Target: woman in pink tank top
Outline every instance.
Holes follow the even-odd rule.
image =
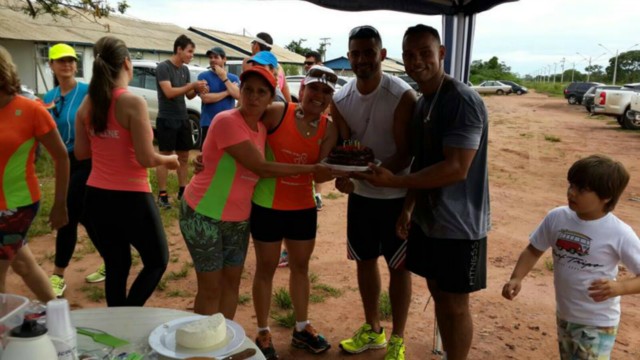
[[[85,209],[89,224],[96,236],[95,244],[105,262],[106,272],[105,292],[108,306],[142,306],[154,291],[164,272],[168,261],[168,248],[162,223],[149,186],[147,168],[163,165],[171,169],[178,168],[177,155],[164,156],[155,152],[152,143],[152,133],[145,100],[126,91],[133,74],[133,68],[127,48],[123,41],[111,36],[106,36],[98,40],[94,48],[93,76],[89,86],[88,94],[77,112],[75,154],[78,159],[92,158],[93,165],[87,184],[85,199]],[[137,249],[144,265],[128,292],[126,287],[131,264],[131,246]]]

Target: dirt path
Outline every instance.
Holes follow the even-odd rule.
[[[623,162],[631,173],[632,179],[615,212],[638,232],[640,228],[640,202],[629,200],[640,196],[640,132],[621,131],[609,118],[589,118],[582,107],[567,105],[566,101],[533,93],[523,96],[496,96],[484,98],[490,112],[490,177],[493,229],[489,235],[488,289],[472,295],[475,333],[470,359],[557,359],[552,273],[545,267],[545,259],[551,259],[547,252],[526,280],[522,292],[514,302],[505,301],[500,295],[501,286],[508,278],[519,253],[527,243],[527,237],[549,209],[566,203],[566,170],[576,159],[594,153],[607,154]],[[345,238],[346,199],[327,184],[325,192],[325,208],[320,212],[317,246],[310,266],[317,284],[325,284],[341,291],[340,295],[332,297],[318,290],[313,291],[319,296],[324,294],[326,299],[310,306],[310,319],[334,346],[322,359],[383,359],[384,351],[371,352],[356,356],[345,356],[336,349],[339,340],[348,337],[364,321],[355,276],[355,264],[346,259]],[[428,294],[424,281],[414,276],[414,291],[406,333],[407,359],[436,359],[440,357],[430,355],[433,347],[433,303],[427,306]],[[640,322],[640,296],[630,296],[622,299],[623,312],[619,335],[613,354],[614,359],[640,359],[640,331],[637,326]],[[67,275],[68,289],[66,295],[75,308],[106,306],[103,300],[96,303],[88,298],[102,286],[87,286],[82,278],[100,262],[96,253],[86,253],[72,263]],[[146,305],[190,310],[196,289],[194,272],[190,268],[184,278],[168,281],[164,291],[157,291]],[[167,227],[172,261],[167,272],[179,273],[184,263],[190,261],[177,225]],[[284,359],[307,359],[318,358],[290,348],[291,330],[280,327],[273,321],[276,348]],[[32,240],[31,246],[47,271],[51,272],[52,235]],[[250,300],[240,306],[236,318],[253,338],[255,330],[253,308]],[[252,276],[255,269],[255,257],[251,248],[240,293],[250,297]],[[286,287],[288,282],[288,269],[279,269],[276,274],[275,288]],[[9,286],[14,292],[29,294],[14,276],[10,275]],[[384,282],[388,281],[386,270],[381,266]],[[383,325],[390,331],[392,325],[386,320]]]

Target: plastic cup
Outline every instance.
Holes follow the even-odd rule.
[[[56,299],[47,302],[47,312],[46,321],[49,336],[53,342],[58,354],[58,360],[71,360],[76,358],[77,348],[77,338],[76,331],[71,322],[69,305],[66,299]]]

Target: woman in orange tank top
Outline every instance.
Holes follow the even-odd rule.
[[[292,335],[292,345],[318,354],[331,348],[323,336],[318,334],[308,320],[308,308],[310,287],[308,273],[309,261],[315,245],[317,214],[313,191],[313,181],[320,182],[331,180],[331,178],[321,178],[308,174],[272,179],[260,179],[254,192],[250,223],[256,255],[256,270],[253,285],[253,297],[258,329],[256,343],[267,359],[277,359],[268,324],[273,277],[278,264],[283,238],[289,253],[290,279],[290,289],[297,326]],[[284,103],[273,104],[267,112],[281,112],[281,116],[269,117],[280,120],[272,123],[264,122],[268,130],[266,157],[271,161],[300,164],[314,164],[326,157],[337,141],[337,129],[323,112],[331,102],[337,78],[331,69],[319,65],[311,68],[305,80],[305,94],[300,104]]]

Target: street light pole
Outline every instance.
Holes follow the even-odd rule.
[[[556,77],[556,73],[557,63],[554,63],[553,78],[553,82],[555,85]]]
[[[613,85],[617,84],[616,83],[617,75],[617,67],[619,54],[619,50],[617,48],[616,50],[614,63],[613,76]],[[605,49],[606,50],[611,54],[613,55],[613,52],[607,48],[603,45],[599,43],[598,45]],[[638,43],[633,45],[626,50],[628,50],[639,45],[640,45],[640,43]]]
[[[561,61],[561,81],[559,82],[563,83],[564,71],[565,62],[565,58],[563,57]]]

